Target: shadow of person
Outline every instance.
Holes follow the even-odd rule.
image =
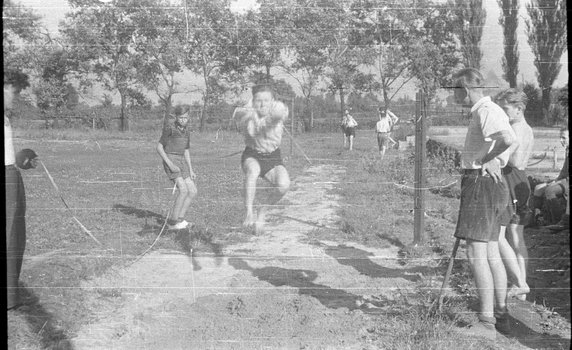
[[[166,219],[163,215],[147,210],[137,208],[120,204],[114,204],[113,209],[118,211],[126,215],[133,216],[145,219],[145,223],[141,231],[137,232],[138,236],[143,236],[152,233],[156,233],[160,232]],[[151,223],[148,222],[148,219],[152,219]]]
[[[389,306],[390,302],[386,299],[378,299],[374,308],[361,307],[366,305],[361,297],[345,291],[320,284],[314,282],[319,275],[314,271],[302,269],[288,269],[272,266],[260,268],[252,268],[243,258],[229,258],[228,263],[236,269],[250,271],[254,277],[278,287],[289,286],[297,289],[299,295],[306,295],[315,298],[325,307],[334,309],[345,308],[352,310],[360,309],[365,312],[377,312],[382,311],[384,306]]]
[[[427,273],[430,269],[426,267],[417,267],[406,269],[388,268],[375,263],[371,259],[375,255],[371,253],[354,247],[342,245],[336,246],[326,246],[325,251],[326,254],[336,259],[340,264],[352,267],[362,274],[374,278],[401,278],[415,282],[421,280],[419,274]]]
[[[20,297],[23,303],[17,308],[13,309],[8,312],[8,318],[12,318],[14,323],[18,323],[17,319],[23,318],[29,327],[29,330],[39,337],[43,349],[73,350],[74,348],[72,344],[69,340],[64,330],[57,326],[58,320],[55,319],[53,315],[46,311],[40,303],[38,296],[35,295],[32,290],[21,284],[20,287]]]

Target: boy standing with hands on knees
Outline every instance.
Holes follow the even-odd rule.
[[[179,193],[175,200],[174,206],[167,220],[167,226],[169,229],[176,230],[187,228],[190,224],[184,218],[193,198],[197,195],[197,189],[194,181],[196,177],[191,164],[190,153],[190,141],[189,110],[177,105],[174,111],[174,120],[166,119],[164,123],[161,137],[156,148],[163,162],[163,167],[169,179],[175,183]]]

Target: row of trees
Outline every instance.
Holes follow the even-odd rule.
[[[147,93],[154,92],[166,111],[170,110],[175,93],[192,92],[201,95],[200,129],[203,129],[215,106],[223,101],[241,105],[240,94],[254,82],[266,81],[279,83],[281,97],[294,98],[293,88],[282,82],[276,82],[272,74],[278,69],[290,75],[302,94],[306,104],[304,115],[311,120],[313,116],[312,97],[327,91],[337,95],[343,112],[349,93],[378,94],[385,105],[390,106],[394,97],[404,86],[413,82],[432,99],[440,87],[447,86],[450,73],[461,65],[480,68],[482,28],[486,17],[481,0],[451,0],[447,2],[383,0],[260,0],[259,9],[241,13],[231,11],[230,0],[114,0],[103,2],[96,0],[68,0],[71,10],[60,25],[57,37],[43,29],[39,17],[32,11],[9,1],[4,1],[3,55],[5,68],[29,72],[35,78],[33,84],[38,106],[47,113],[77,105],[77,96],[97,82],[111,93],[119,93],[121,130],[129,130],[128,107],[149,104]],[[566,2],[533,0],[527,8],[531,17],[527,24],[529,40],[537,57],[538,80],[548,107],[550,100],[550,89],[560,69],[560,56],[566,47]],[[518,1],[498,0],[504,12],[501,21],[505,29],[505,51],[503,65],[507,81],[512,84],[518,64],[517,45],[506,38],[517,36],[513,16],[518,10]],[[184,72],[192,72],[201,82],[191,87],[180,82]]]

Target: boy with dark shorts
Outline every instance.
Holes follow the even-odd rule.
[[[393,127],[398,121],[397,116],[387,109],[380,107],[379,110],[379,120],[376,124],[376,130],[378,146],[381,160],[383,159],[386,151],[388,147],[390,141],[395,142],[391,138],[391,131]]]
[[[506,294],[507,290],[507,282],[506,271],[500,255],[498,241],[502,225],[508,224],[507,207],[509,199],[509,191],[500,169],[506,166],[508,159],[508,148],[516,139],[505,112],[488,97],[483,95],[484,78],[478,70],[467,68],[453,74],[454,94],[455,102],[471,109],[471,118],[461,158],[461,166],[463,170],[459,216],[455,233],[455,237],[466,240],[468,261],[472,272],[479,299],[479,309],[478,316],[479,322],[464,330],[464,334],[495,339],[497,318],[507,320]]]
[[[161,137],[157,145],[157,151],[162,159],[164,170],[170,180],[174,182],[179,191],[172,210],[167,220],[168,229],[177,230],[187,228],[190,224],[184,218],[193,198],[196,196],[197,190],[195,183],[196,175],[192,168],[190,156],[190,141],[189,110],[185,109],[181,106],[177,106],[174,111],[174,120],[165,119]]]
[[[344,148],[346,144],[345,140],[347,139],[348,141],[348,148],[350,151],[353,150],[353,141],[356,135],[355,130],[358,124],[355,120],[351,115],[348,110],[345,110],[344,116],[342,122],[342,129],[344,133]]]
[[[274,93],[271,85],[255,85],[252,89],[253,100],[251,105],[246,111],[240,120],[244,128],[245,149],[241,158],[241,166],[245,175],[244,184],[244,203],[246,210],[246,216],[243,222],[243,226],[249,228],[253,227],[256,233],[262,232],[265,216],[268,206],[276,204],[287,192],[290,186],[289,174],[283,164],[281,156],[280,147],[283,132],[284,122],[288,116],[288,108],[282,103],[274,99]],[[253,207],[258,177],[264,179],[270,183],[272,187],[266,205],[261,205],[256,216]]]
[[[504,91],[496,96],[496,101],[508,115],[510,124],[516,135],[516,142],[509,149],[510,156],[507,165],[502,171],[510,192],[509,211],[510,221],[506,231],[506,238],[502,234],[499,240],[499,247],[507,272],[514,282],[508,293],[509,297],[514,297],[520,300],[525,300],[530,289],[526,281],[528,254],[524,239],[524,227],[532,217],[532,212],[528,206],[528,201],[531,194],[531,189],[525,170],[533,148],[534,136],[532,129],[527,123],[524,117],[524,113],[528,99],[524,92],[512,88]]]

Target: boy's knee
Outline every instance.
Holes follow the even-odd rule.
[[[290,186],[290,180],[287,178],[280,180],[277,185],[278,191],[282,194],[284,194],[289,190]]]

